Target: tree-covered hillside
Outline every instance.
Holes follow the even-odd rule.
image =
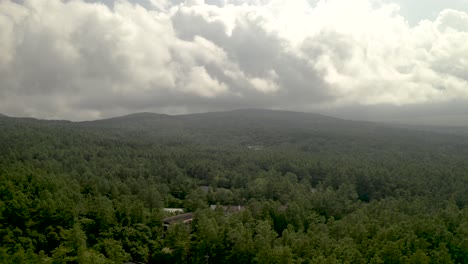
[[[148,263],[468,263],[468,135],[461,133],[444,133],[443,128],[436,131],[398,127],[373,123],[348,121],[314,114],[261,110],[240,110],[227,112],[174,116],[146,113],[88,122],[51,121],[0,116],[0,263],[122,263],[129,261]],[[164,224],[164,219],[172,215],[162,208],[184,208],[185,212],[194,212],[193,222]],[[230,205],[241,210],[222,210]],[[209,205],[218,205],[216,210]]]

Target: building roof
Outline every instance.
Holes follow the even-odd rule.
[[[174,216],[166,218],[163,220],[165,224],[172,224],[176,223],[181,222],[185,223],[190,221],[193,219],[194,215],[193,213],[183,213],[185,214],[181,214]]]
[[[182,212],[185,210],[182,208],[163,208],[163,211],[173,213]]]

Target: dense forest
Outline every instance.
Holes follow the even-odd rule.
[[[124,263],[128,261],[139,263],[419,263],[468,263],[468,132],[452,133],[448,130],[397,126],[364,122],[348,121],[314,114],[261,110],[241,110],[226,112],[173,116],[145,113],[89,122],[52,121],[0,116],[0,263]],[[185,212],[193,212],[193,221],[165,224],[165,218],[175,215],[162,208],[183,208]],[[224,210],[223,206],[240,208],[232,211]]]

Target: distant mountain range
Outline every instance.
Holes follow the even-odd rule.
[[[384,136],[395,136],[426,137],[430,134],[447,134],[459,136],[468,136],[468,127],[461,127],[417,126],[376,123],[364,121],[352,121],[318,114],[287,111],[256,109],[242,109],[240,110],[180,115],[173,115],[150,113],[137,113],[124,116],[92,121],[73,122],[62,120],[43,120],[31,118],[15,118],[0,114],[1,117],[20,122],[33,123],[37,125],[61,125],[84,128],[101,129],[124,132],[140,131],[159,134],[191,134],[211,136],[236,135],[252,133],[258,136],[265,134],[307,134],[336,135],[373,136],[377,135]]]

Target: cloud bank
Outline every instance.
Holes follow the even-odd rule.
[[[411,26],[400,13],[399,5],[375,0],[323,0],[319,1],[255,0],[198,0],[176,1],[157,0],[133,2],[123,0],[105,3],[76,0],[35,0],[15,1],[5,0],[0,2],[0,112],[13,115],[80,120],[100,118],[141,111],[180,113],[252,107],[312,111],[336,111],[368,106],[372,109],[381,105],[414,109],[415,106],[445,105],[449,110],[451,104],[464,105],[468,98],[468,12],[448,9],[441,11],[435,20],[426,20]]]

